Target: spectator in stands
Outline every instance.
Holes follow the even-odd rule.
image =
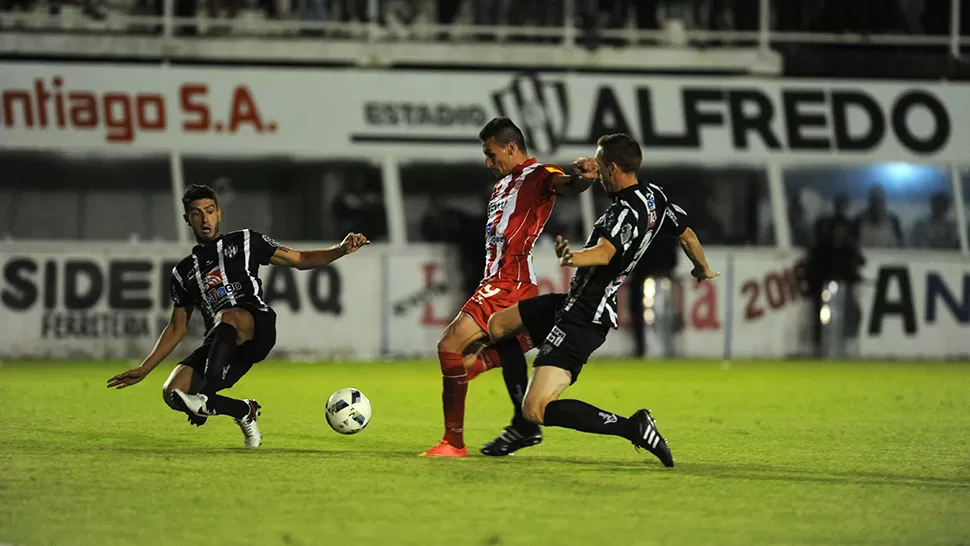
[[[829,240],[832,235],[832,231],[837,225],[845,228],[850,237],[854,229],[854,224],[847,214],[850,201],[847,194],[842,193],[836,196],[834,202],[834,210],[832,215],[823,217],[818,219],[815,225],[815,242]]]
[[[868,208],[856,219],[855,228],[855,237],[861,247],[878,247],[897,248],[903,245],[903,237],[898,216],[889,212],[886,207],[885,198],[885,192],[881,186],[875,186],[870,190]]]
[[[373,241],[386,239],[387,231],[385,209],[381,195],[369,188],[363,178],[358,175],[351,179],[349,188],[336,198],[332,206],[334,218],[337,226],[337,232],[347,231],[348,226],[356,226],[359,230],[372,234],[369,238]]]
[[[819,315],[823,301],[822,295],[823,289],[832,281],[841,283],[848,291],[846,302],[846,336],[850,338],[856,336],[861,315],[854,288],[861,279],[860,269],[865,263],[865,259],[850,233],[848,225],[839,222],[830,224],[829,237],[819,240],[810,250],[807,261],[807,279],[812,299],[814,303],[812,319],[814,338],[817,349],[821,350],[821,327]]]
[[[949,218],[950,198],[945,192],[937,192],[932,195],[930,202],[930,216],[916,222],[912,232],[911,242],[913,246],[921,248],[952,250],[959,248],[959,240],[957,228],[955,221]]]

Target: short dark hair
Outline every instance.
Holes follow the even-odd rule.
[[[487,142],[490,138],[494,138],[497,144],[504,147],[510,142],[514,142],[521,151],[526,154],[528,153],[524,135],[520,129],[507,117],[495,117],[486,124],[479,133],[479,138],[483,143]]]
[[[192,202],[202,199],[212,199],[218,207],[218,201],[215,191],[207,185],[193,184],[186,189],[182,197],[183,208],[187,210]]]
[[[597,146],[602,147],[605,164],[615,163],[623,173],[637,173],[642,163],[642,153],[639,145],[634,138],[627,134],[623,133],[606,135],[599,138],[597,142]]]

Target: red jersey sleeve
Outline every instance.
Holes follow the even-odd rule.
[[[540,195],[543,197],[549,197],[555,195],[554,181],[557,177],[565,175],[564,171],[559,167],[555,165],[548,165],[544,164],[536,170],[539,177],[538,183]]]

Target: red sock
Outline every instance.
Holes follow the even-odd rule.
[[[470,381],[479,375],[491,369],[502,366],[501,365],[497,352],[493,349],[484,349],[479,354],[479,356],[475,363],[466,371],[467,375],[467,380]]]
[[[443,380],[442,398],[445,424],[445,431],[444,440],[456,448],[464,448],[463,433],[463,428],[466,396],[468,388],[466,371],[464,367],[462,355],[458,353],[438,352],[438,356],[442,372]]]

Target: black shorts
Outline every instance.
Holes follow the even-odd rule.
[[[276,341],[276,314],[272,311],[262,311],[243,307],[252,314],[254,321],[254,334],[252,339],[237,347],[235,357],[226,376],[214,385],[207,382],[204,386],[205,394],[211,394],[231,387],[249,371],[255,363],[260,362],[266,358],[275,345]],[[201,346],[194,351],[179,364],[192,368],[200,377],[205,377],[206,366],[210,347],[212,340],[211,336],[206,338]]]
[[[562,310],[566,294],[547,294],[519,302],[518,307],[523,324],[538,347],[538,354],[532,366],[552,366],[570,371],[574,384],[590,355],[604,343],[609,327],[593,323],[576,315]]]

